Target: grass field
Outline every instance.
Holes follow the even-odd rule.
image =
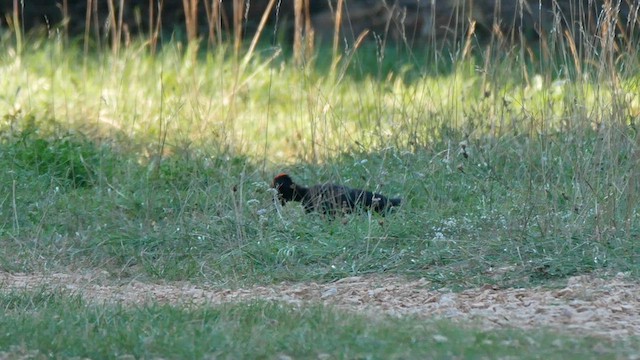
[[[134,43],[115,54],[107,52],[84,53],[80,47],[57,38],[26,38],[20,47],[9,32],[0,41],[0,181],[0,270],[7,272],[72,272],[84,269],[104,269],[115,278],[147,281],[184,280],[231,286],[286,281],[330,281],[347,276],[385,273],[429,279],[436,287],[465,288],[490,284],[508,287],[549,283],[573,275],[594,272],[640,274],[638,194],[639,162],[637,123],[640,115],[638,56],[634,51],[614,51],[612,46],[578,54],[562,48],[549,57],[540,52],[487,46],[471,56],[417,49],[406,58],[405,51],[364,46],[330,70],[331,59],[320,52],[304,66],[296,67],[279,47],[265,47],[244,63],[224,48],[207,49],[168,41],[157,55],[151,55],[143,43]],[[2,328],[13,328],[0,339],[2,348],[63,357],[104,357],[118,349],[138,357],[200,357],[217,353],[224,357],[309,357],[343,354],[345,358],[434,357],[530,354],[534,357],[596,355],[590,339],[571,339],[553,348],[553,333],[481,332],[436,322],[415,338],[415,328],[428,326],[415,319],[370,318],[317,308],[290,311],[283,305],[259,303],[187,310],[160,305],[136,308],[87,306],[82,299],[54,293],[2,294]],[[303,212],[298,206],[275,207],[269,181],[283,170],[305,185],[331,180],[404,198],[401,210],[389,217],[356,213],[332,222]],[[492,268],[509,268],[498,278],[487,273]],[[131,331],[141,336],[135,342],[123,334]],[[99,329],[90,326],[97,318],[106,323]],[[439,344],[438,333],[452,340]],[[397,353],[398,344],[412,344]],[[632,348],[620,346],[618,356]],[[248,352],[261,347],[265,353]]]
[[[0,317],[0,324],[5,330],[0,337],[0,347],[17,357],[46,358],[49,353],[61,358],[219,358],[368,358],[391,359],[416,358],[497,358],[501,357],[571,359],[628,357],[639,351],[637,343],[612,343],[604,339],[587,337],[573,338],[547,331],[498,330],[480,331],[443,321],[427,321],[414,318],[371,317],[318,306],[299,308],[291,305],[262,302],[255,302],[189,309],[164,305],[151,305],[143,307],[97,306],[85,303],[80,297],[54,293],[33,292],[4,294],[0,299],[5,314]]]

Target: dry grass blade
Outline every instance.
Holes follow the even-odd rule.
[[[294,20],[295,24],[294,35],[294,46],[293,44],[294,60],[297,65],[301,65],[303,60],[302,46],[303,36],[303,26],[304,22],[303,15],[303,0],[294,0]]]
[[[331,72],[333,73],[339,61],[339,57],[338,50],[340,38],[340,32],[342,21],[343,6],[344,0],[338,0],[337,8],[335,15],[334,34],[333,41],[333,48],[332,67]]]
[[[111,32],[112,40],[112,51],[114,55],[117,55],[119,51],[119,42],[118,35],[116,27],[116,17],[115,13],[116,9],[113,0],[108,0],[107,3],[109,11],[108,14],[109,28]]]
[[[472,40],[473,36],[475,33],[476,26],[476,22],[475,20],[471,20],[469,29],[468,30],[466,38],[465,45],[463,51],[462,58],[465,59],[471,54]]]
[[[23,8],[24,4],[21,0],[19,7],[18,0],[13,0],[13,14],[12,18],[13,26],[15,32],[17,53],[22,53],[22,37],[24,33],[24,29],[22,27],[24,22],[20,20],[22,15],[23,17],[24,11],[18,10],[20,9],[24,10]]]
[[[233,9],[234,17],[233,15],[234,37],[234,51],[236,58],[239,54],[242,43],[242,36],[243,32],[242,25],[242,21],[244,9],[244,0],[233,0]]]
[[[92,1],[94,0],[87,0],[87,7],[85,17],[84,43],[84,52],[85,62],[88,57],[89,45],[89,35],[91,23],[91,17]],[[149,0],[152,1],[154,0]]]
[[[150,18],[150,26],[153,30],[151,33],[150,45],[152,53],[155,53],[157,46],[157,42],[159,38],[162,27],[163,1],[158,2],[157,14],[155,22],[155,29],[152,28],[154,23],[152,18]],[[153,7],[152,3],[155,0],[150,0],[151,7]]]
[[[183,5],[185,16],[185,20],[187,32],[188,41],[191,42],[196,40],[198,35],[198,4],[199,0],[183,0]]]
[[[209,31],[208,38],[210,44],[213,44],[217,37],[217,44],[221,44],[221,21],[220,2],[217,0],[211,0],[211,3],[204,1],[206,14],[208,23],[208,27]]]
[[[263,31],[268,19],[275,4],[277,0],[270,0],[265,11],[262,16],[258,29],[254,35],[248,51],[246,53],[242,63],[242,67],[244,68],[250,60],[253,53],[260,37]]]
[[[353,48],[349,53],[347,58],[341,70],[341,72],[337,80],[338,83],[342,81],[351,62],[356,52],[363,43],[370,31],[370,30],[366,29],[360,33],[355,42]]]
[[[574,66],[576,67],[576,72],[581,75],[582,71],[581,60],[579,55],[577,49],[575,42],[573,38],[568,30],[565,30],[565,37],[569,46],[574,62]]]

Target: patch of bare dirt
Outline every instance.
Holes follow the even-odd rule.
[[[505,327],[528,328],[547,327],[573,333],[602,336],[617,339],[640,335],[640,284],[620,274],[611,279],[604,279],[590,275],[571,277],[563,289],[550,289],[539,287],[520,289],[501,289],[486,287],[456,292],[447,289],[431,290],[429,282],[423,279],[410,281],[396,277],[352,277],[325,284],[311,283],[282,284],[233,290],[182,283],[153,284],[134,281],[114,286],[104,273],[35,275],[0,273],[0,291],[47,289],[56,289],[82,295],[86,300],[105,303],[141,304],[147,302],[155,302],[182,305],[215,304],[260,299],[278,301],[299,305],[318,303],[325,304],[348,310],[372,313],[383,313],[400,316],[409,314],[432,318],[445,318],[475,322],[486,328],[498,328]]]

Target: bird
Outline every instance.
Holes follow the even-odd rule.
[[[291,176],[285,173],[281,173],[273,178],[272,188],[276,189],[282,206],[291,201],[302,203],[306,213],[316,212],[332,216],[341,213],[349,213],[361,210],[372,210],[384,216],[386,213],[400,205],[402,201],[400,198],[389,198],[381,194],[331,183],[326,183],[305,187],[297,184],[292,180]]]

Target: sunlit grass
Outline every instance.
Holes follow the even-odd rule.
[[[275,164],[306,160],[324,160],[355,148],[372,149],[392,146],[400,150],[426,146],[443,137],[442,129],[450,128],[472,138],[518,133],[529,134],[550,134],[579,128],[628,124],[640,113],[636,74],[631,71],[618,83],[604,82],[594,73],[585,73],[576,78],[562,72],[539,73],[519,66],[533,62],[502,56],[495,67],[482,64],[482,57],[497,56],[489,52],[451,65],[451,71],[443,72],[418,65],[398,66],[381,75],[375,71],[353,78],[334,73],[318,72],[311,66],[301,70],[289,64],[276,48],[264,50],[244,67],[227,55],[224,48],[198,53],[195,47],[186,49],[178,43],[167,44],[158,56],[150,56],[142,45],[129,47],[117,57],[107,54],[84,57],[77,47],[64,47],[55,39],[34,40],[27,52],[19,54],[5,41],[2,72],[10,75],[0,79],[4,100],[0,104],[6,129],[10,122],[18,126],[29,117],[38,118],[42,131],[55,125],[87,132],[95,136],[119,139],[120,143],[145,148],[149,155],[174,152],[185,146],[214,153],[230,151]],[[407,71],[413,71],[414,75],[406,77]]]

